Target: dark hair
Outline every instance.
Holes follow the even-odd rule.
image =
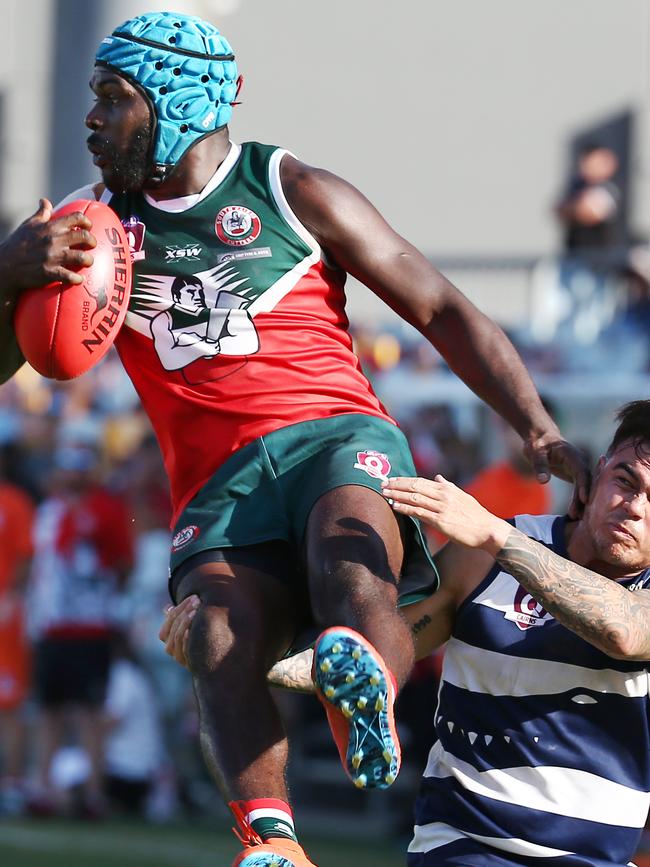
[[[187,286],[195,286],[200,288],[199,296],[203,305],[205,306],[205,298],[202,281],[194,275],[190,275],[188,276],[177,276],[172,283],[171,290],[172,299],[176,302],[180,301],[180,290]]]
[[[623,405],[616,414],[618,425],[607,451],[607,456],[610,457],[617,448],[625,441],[631,441],[639,458],[646,459],[650,456],[650,400],[636,400]]]

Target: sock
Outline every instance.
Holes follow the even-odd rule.
[[[247,821],[258,835],[265,841],[271,838],[285,838],[297,841],[291,807],[280,799],[256,799],[240,802]]]

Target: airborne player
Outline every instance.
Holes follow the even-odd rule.
[[[547,415],[520,360],[506,336],[386,223],[356,188],[324,170],[309,167],[280,147],[231,141],[228,126],[239,83],[232,48],[211,23],[171,13],[149,13],[122,23],[99,47],[91,85],[96,101],[87,116],[88,144],[104,182],[74,196],[94,194],[116,211],[134,239],[134,279],[129,313],[116,345],[159,437],[175,507],[170,589],[174,601],[195,593],[202,601],[191,629],[188,652],[201,718],[201,737],[207,763],[239,822],[244,848],[233,863],[242,867],[302,867],[311,863],[296,840],[284,774],[288,750],[280,719],[264,681],[268,667],[289,650],[310,620],[321,633],[316,643],[314,677],[347,773],[360,789],[389,786],[399,771],[400,750],[393,719],[394,696],[408,676],[414,656],[408,627],[396,609],[402,566],[424,545],[418,522],[397,517],[380,493],[385,475],[413,476],[414,468],[405,438],[374,394],[353,352],[343,303],[346,272],[360,279],[432,342],[454,371],[518,430],[539,476],[546,480],[550,471],[578,480],[583,499],[587,481],[582,460]],[[71,268],[89,262],[90,252],[70,249],[80,238],[92,247],[89,222],[83,218],[50,221],[48,202],[3,245],[0,280],[5,301],[0,328],[4,379],[22,364],[11,330],[11,307],[20,288],[58,278],[79,282]],[[210,333],[211,349],[178,368],[166,364],[155,334],[156,323],[175,322],[173,288],[178,277],[201,280],[206,305],[222,312],[219,334]],[[237,355],[223,351],[234,323],[256,334]],[[192,256],[166,255],[188,249]]]

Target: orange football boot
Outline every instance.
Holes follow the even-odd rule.
[[[358,788],[386,788],[393,783],[399,772],[401,761],[401,749],[395,724],[393,708],[395,699],[394,679],[380,654],[362,635],[347,627],[334,627],[324,631],[319,637],[314,648],[312,675],[318,697],[325,708],[331,730],[334,737],[345,772]]]

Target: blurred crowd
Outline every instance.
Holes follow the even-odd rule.
[[[157,635],[167,601],[170,505],[159,450],[135,392],[113,352],[100,365],[80,379],[63,384],[42,378],[27,366],[0,389],[0,815],[77,815],[97,819],[120,811],[158,821],[220,808],[198,753],[198,736],[189,675],[166,655]],[[621,233],[616,153],[593,143],[580,152],[576,173],[555,210],[564,232],[564,251],[552,261],[539,263],[531,322],[510,334],[533,373],[603,372],[609,368],[649,373],[650,252]],[[396,371],[404,384],[414,377],[431,379],[430,399],[410,400],[407,392],[394,410],[411,443],[418,472],[430,478],[438,472],[467,489],[498,516],[555,511],[562,506],[551,486],[539,486],[522,455],[520,439],[482,405],[471,407],[435,397],[439,384],[452,377],[431,345],[401,326],[374,328],[364,324],[354,327],[355,345],[365,370],[380,396]],[[409,761],[419,772],[433,739],[433,718],[439,659],[419,662],[397,708]],[[330,740],[315,701],[300,699],[289,713],[290,726],[313,720],[322,744]],[[299,786],[300,755],[291,768]],[[431,535],[433,550],[445,540]],[[304,751],[314,748],[303,738]]]

